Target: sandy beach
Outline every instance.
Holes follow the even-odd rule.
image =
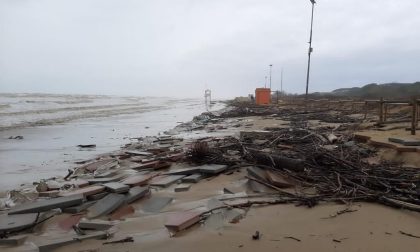
[[[98,219],[113,226],[107,232],[112,235],[110,241],[117,241],[130,237],[131,242],[104,245],[104,240],[89,239],[80,243],[61,245],[50,251],[166,251],[170,249],[174,251],[211,251],[216,248],[221,251],[253,251],[260,249],[267,251],[289,250],[306,251],[411,251],[420,245],[420,239],[415,238],[420,232],[417,222],[420,216],[417,212],[370,203],[358,202],[344,204],[324,203],[312,208],[290,204],[252,206],[238,209],[215,211],[188,228],[174,234],[164,226],[175,215],[193,212],[205,212],[221,202],[230,205],[241,204],[255,200],[272,200],[277,191],[263,185],[262,194],[255,193],[255,186],[249,184],[247,170],[239,167],[228,172],[202,179],[197,183],[191,184],[188,191],[177,192],[178,183],[167,186],[153,186],[153,178],[150,183],[150,194],[142,199],[130,204],[127,212],[109,222],[114,217],[104,216]],[[204,114],[194,120],[197,122],[187,122],[170,131],[176,135],[162,138],[160,142],[169,142],[176,149],[188,150],[197,139],[215,139],[233,136],[239,139],[239,133],[243,131],[259,132],[263,129],[276,127],[288,129],[291,121],[271,116],[224,117],[210,122]],[[28,235],[24,243],[17,247],[4,247],[3,251],[36,251],[40,245],[77,235],[71,226],[85,219],[86,211],[79,214],[59,214],[36,226],[35,230]],[[127,159],[121,150],[107,154],[97,156],[103,159],[119,157],[119,164],[115,171],[130,177],[142,174],[159,177],[168,170],[150,170],[136,171],[138,156],[131,156]],[[175,172],[195,165],[189,161],[179,161],[173,163],[169,171]],[[311,120],[308,127],[338,127],[341,123],[323,123],[317,120]],[[390,149],[386,155],[380,152],[379,158],[392,159],[409,153],[389,155]],[[122,151],[145,146],[131,141]],[[369,134],[375,137],[375,131],[363,130],[359,134]],[[418,155],[413,158],[406,158],[407,162],[418,163]],[[381,133],[383,138],[387,133],[396,136],[405,133],[404,132]],[[157,207],[155,202],[170,200]],[[206,121],[203,128],[196,123]],[[258,231],[258,240],[251,238]],[[90,178],[80,174],[78,179]],[[64,191],[78,191],[76,187]],[[338,214],[349,209],[348,213]],[[181,142],[173,139],[183,138]],[[226,188],[231,191],[226,195]]]

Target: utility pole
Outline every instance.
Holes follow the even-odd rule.
[[[307,75],[306,88],[305,99],[305,103],[307,103],[308,95],[309,80],[310,74],[310,73],[311,53],[313,52],[312,43],[313,26],[314,8],[316,2],[314,1],[316,0],[310,0],[312,4],[312,12],[311,19],[310,38],[309,43],[308,58]]]
[[[283,96],[283,66],[281,69],[281,93]]]
[[[272,66],[274,65],[271,64],[269,65],[270,69],[270,76],[269,74],[270,78],[269,80],[270,84],[270,89],[271,91],[272,83]]]

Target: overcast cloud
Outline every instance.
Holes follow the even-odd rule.
[[[284,66],[284,89],[289,92],[304,93],[305,85],[311,4],[308,0],[95,0],[0,0],[0,92],[33,92],[195,97],[202,97],[206,84],[217,98],[251,94],[256,87],[264,85],[264,78],[268,73],[268,65],[273,64],[273,89],[280,88],[280,71]],[[373,82],[413,82],[419,80],[420,61],[418,0],[368,0],[319,0],[315,10],[313,63],[312,67],[310,91],[327,91],[342,87],[357,86]]]

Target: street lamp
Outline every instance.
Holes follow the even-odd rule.
[[[314,11],[314,7],[316,3],[315,0],[310,0],[310,1],[312,4],[312,11],[311,20],[310,37],[309,43],[308,58],[307,75],[306,87],[305,102],[305,104],[308,98],[308,91],[310,72],[311,54],[313,52],[312,43],[312,35],[313,23]]]
[[[272,66],[274,65],[271,64],[269,65],[270,69],[270,80],[269,78],[270,89],[271,91],[272,77]]]
[[[283,94],[283,70],[284,70],[282,66],[281,71],[281,94]]]

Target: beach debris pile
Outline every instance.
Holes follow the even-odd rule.
[[[132,204],[144,198],[142,211],[146,213],[157,213],[174,199],[170,197],[154,197],[152,191],[163,189],[175,184],[174,192],[181,192],[189,190],[192,184],[198,183],[202,179],[218,175],[227,169],[228,165],[202,165],[179,169],[169,169],[173,163],[184,159],[184,149],[179,145],[184,139],[166,136],[162,136],[152,139],[144,139],[138,143],[127,146],[121,151],[82,164],[73,170],[64,178],[56,178],[40,181],[31,188],[20,191],[11,191],[7,202],[0,217],[0,244],[11,244],[18,245],[17,241],[13,243],[17,236],[23,233],[30,233],[38,226],[57,215],[68,214],[67,218],[58,223],[59,227],[69,232],[64,237],[60,237],[36,244],[40,251],[50,251],[55,248],[87,239],[109,239],[114,233],[113,228],[117,221],[123,220],[125,216],[135,213],[135,209]],[[180,223],[180,217],[175,216],[174,222],[169,219],[165,226],[170,231],[180,231],[195,223],[189,220],[191,215],[183,215],[187,223]],[[202,213],[195,213],[196,217],[201,221]]]
[[[234,103],[229,109],[217,115],[211,114],[212,113],[206,115],[212,119],[223,118],[248,117],[249,116],[269,116],[275,118],[280,118],[291,121],[300,121],[317,120],[328,123],[355,123],[361,121],[362,117],[356,119],[356,118],[349,116],[350,112],[346,111],[342,111],[320,108],[312,108],[308,109],[302,106],[298,107],[284,106],[260,106],[250,103]]]
[[[188,153],[189,159],[195,162],[206,163],[228,164],[233,167],[247,167],[249,179],[278,192],[281,199],[288,203],[293,202],[301,205],[314,206],[321,202],[336,202],[345,203],[361,201],[375,202],[394,207],[420,211],[419,190],[420,172],[419,168],[412,168],[404,167],[399,164],[382,162],[378,164],[370,164],[367,159],[375,155],[374,148],[355,142],[352,135],[345,132],[331,133],[331,130],[323,129],[317,131],[306,129],[289,129],[277,129],[262,131],[241,132],[241,138],[237,139],[232,137],[207,140],[205,145],[201,142],[195,143]],[[291,185],[295,188],[291,192],[282,189]],[[308,189],[313,189],[309,194]]]

